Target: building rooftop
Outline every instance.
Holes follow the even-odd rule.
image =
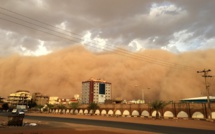
[[[207,96],[203,96],[201,97],[188,98],[182,99],[179,101],[186,102],[193,102],[202,103],[207,102]],[[209,96],[210,102],[215,102],[215,96]]]
[[[26,92],[31,93],[29,91],[25,90],[17,90],[16,93],[19,92]]]
[[[96,79],[91,77],[89,80],[81,82],[83,83],[88,82],[92,82],[90,81],[96,82],[109,83],[110,85],[110,82],[108,82],[100,78]]]

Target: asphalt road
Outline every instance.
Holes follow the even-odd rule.
[[[173,134],[215,134],[215,130],[207,130],[188,128],[184,128],[168,126],[153,125],[147,124],[142,124],[123,122],[109,121],[97,120],[81,119],[73,118],[55,117],[34,116],[25,116],[26,119],[36,120],[47,121],[61,122],[68,123],[80,124],[85,125],[89,125],[106,127],[117,128],[133,130],[144,131],[154,132],[158,133]],[[4,113],[0,113],[0,116],[6,116],[8,115]]]

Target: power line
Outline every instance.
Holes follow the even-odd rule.
[[[71,36],[62,32],[55,31],[55,30],[44,27],[37,24],[32,23],[28,21],[15,17],[4,13],[0,12],[0,14],[2,14],[6,16],[8,16],[12,18],[14,18],[18,20],[20,20],[27,23],[38,27],[52,31],[58,33],[63,34],[67,36]],[[76,37],[72,37],[78,39],[79,41],[80,39]],[[14,23],[19,24],[17,22]],[[22,24],[22,26],[23,26],[23,25]]]
[[[7,19],[1,18],[0,19],[2,20],[9,21],[7,22],[15,23],[15,24],[23,26],[33,30],[39,31],[44,33],[48,34],[61,38],[69,40],[75,43],[77,43],[77,41],[73,40],[60,36],[54,34],[41,30],[27,26],[13,21]]]
[[[192,69],[192,71],[194,67],[183,65],[175,63],[168,62],[160,59],[156,59],[148,56],[142,55],[135,55],[127,52],[127,51],[120,49],[119,49],[114,53],[125,56],[135,59],[136,59],[150,63],[159,65],[167,67],[176,68],[181,68]],[[0,14],[2,14],[22,21],[35,26],[40,27],[44,29],[49,30],[56,33],[60,34],[64,34],[64,35],[68,36],[69,38],[66,38],[49,32],[37,29],[38,28],[33,28],[29,26],[27,26],[23,24],[18,23],[7,19],[0,18],[0,19],[11,22],[11,23],[15,23],[15,24],[19,25],[35,30],[48,34],[61,38],[72,41],[72,42],[77,43],[77,41],[73,39],[69,39],[71,38],[69,37],[75,38],[78,40],[83,40],[77,37],[72,37],[72,35],[70,35],[60,32],[47,28],[43,26],[38,25],[33,23],[16,17],[3,13],[0,12]],[[27,18],[41,23],[42,24],[43,24],[54,27],[55,28],[59,29],[63,31],[65,31],[65,30],[51,25],[31,18],[17,13],[1,7],[0,8],[13,13]],[[106,48],[102,50],[111,51],[115,50],[113,48],[109,48],[109,46],[106,46]],[[92,46],[88,44],[84,44],[94,48],[98,49],[100,48],[94,45]],[[93,42],[89,42],[88,40],[88,43],[92,43],[95,44]],[[68,32],[67,30],[66,32]]]
[[[19,13],[12,11],[2,7],[0,7],[0,9],[5,10],[5,11],[13,13],[18,15],[29,19],[40,23],[43,24],[44,24],[53,28],[58,29],[64,31],[68,33],[71,33],[80,37],[81,37],[81,36],[73,32],[60,28],[49,24],[45,22],[34,19]]]
[[[169,63],[171,62],[164,61],[157,59],[151,58],[153,57],[145,56],[141,56],[141,58],[152,60],[156,61],[157,62],[161,62],[162,64],[167,63],[172,65],[173,66],[182,66],[182,65],[174,63]],[[47,26],[52,26],[52,27],[60,29],[64,31],[65,31],[65,30],[51,25],[43,22],[41,21],[36,20],[18,13],[11,11],[7,9],[3,8],[0,7],[0,8],[9,12],[12,12],[13,13],[27,18],[41,23],[44,24],[49,25]],[[27,21],[13,16],[11,16],[7,14],[1,13],[2,14],[6,15],[13,18],[26,22],[30,24],[32,24],[38,26],[42,28],[56,32],[60,33],[59,32],[51,29],[46,29],[48,28],[32,23]],[[83,40],[82,39],[75,37],[71,37],[74,38],[75,38],[79,40]],[[121,51],[119,52],[124,53],[129,54],[123,50],[124,51]],[[68,35],[64,33],[63,34],[67,36],[71,36],[72,35]],[[188,66],[183,65],[183,67],[188,68]],[[96,48],[94,46],[90,46],[92,47]],[[108,48],[106,47],[106,49],[110,49]],[[114,51],[112,50],[111,50],[109,51]],[[68,32],[67,30],[66,32]],[[91,43],[90,41],[89,43]],[[96,49],[98,49],[97,47]]]
[[[123,51],[122,50],[120,51],[114,52],[117,54],[129,57],[129,58],[133,58],[134,59],[143,61],[148,63],[155,64],[162,66],[174,68],[183,68],[183,66],[179,65],[180,64],[173,63],[169,63],[162,61],[161,61],[154,59],[148,59],[145,57],[136,56],[128,53],[129,52]],[[0,19],[14,23],[18,25],[20,25],[26,27],[30,29],[35,30],[51,35],[61,38],[72,41],[72,42],[77,43],[77,41],[71,39],[56,35],[57,34],[53,34],[42,30],[38,30],[38,29],[27,26],[13,21],[6,19],[0,18]],[[93,46],[89,46],[97,49],[99,48],[94,46]],[[109,50],[112,51],[114,50]],[[186,67],[185,65],[184,68],[185,67]],[[144,59],[146,60],[143,60]]]

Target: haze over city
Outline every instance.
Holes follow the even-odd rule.
[[[211,0],[180,0],[176,1],[122,0],[115,1],[111,0],[106,1],[94,0],[89,1],[81,0],[57,0],[53,1],[31,0],[26,1],[0,0],[0,57],[0,96],[6,97],[8,94],[20,89],[27,90],[31,92],[41,92],[48,95],[54,95],[62,97],[71,97],[75,94],[81,94],[81,82],[92,78],[100,78],[112,83],[113,98],[120,97],[124,99],[140,99],[143,90],[146,99],[175,100],[189,97],[206,96],[204,77],[196,72],[205,69],[211,69],[210,75],[215,74],[215,27],[214,23],[215,1]],[[215,94],[215,81],[213,77],[209,79],[211,96]]]

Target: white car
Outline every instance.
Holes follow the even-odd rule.
[[[18,110],[17,109],[13,109],[12,112],[12,114],[16,114]]]
[[[26,115],[25,114],[24,110],[18,109],[13,109],[12,112],[12,114],[22,115]]]
[[[25,114],[24,110],[18,110],[18,115],[25,115]]]

